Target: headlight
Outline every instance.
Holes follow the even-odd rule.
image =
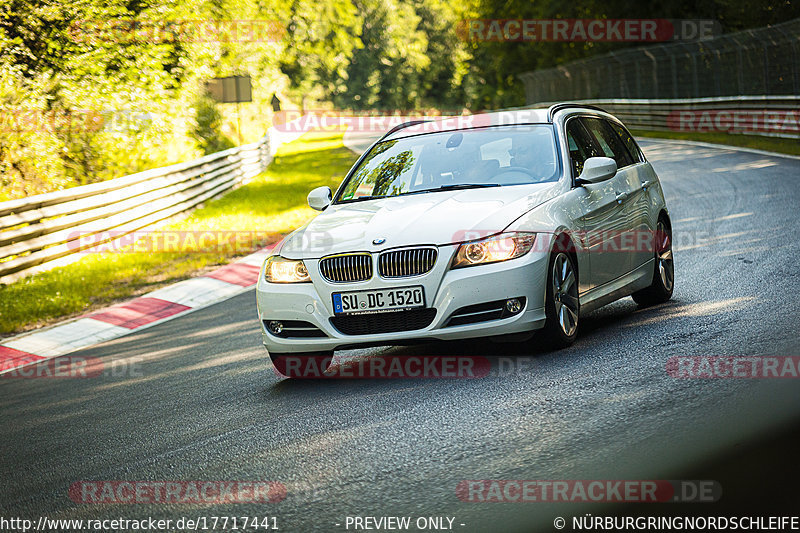
[[[302,260],[292,260],[277,256],[271,256],[266,261],[264,271],[265,280],[272,283],[290,283],[309,282],[310,280],[307,270]]]
[[[504,261],[523,256],[531,250],[534,244],[536,233],[506,233],[478,241],[462,243],[459,247],[452,263],[452,268],[456,268]]]

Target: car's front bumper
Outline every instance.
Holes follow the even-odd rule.
[[[289,353],[327,351],[345,347],[350,348],[360,345],[385,345],[400,344],[411,341],[446,340],[497,336],[531,331],[543,327],[545,319],[544,306],[548,259],[548,253],[535,250],[520,258],[504,262],[450,270],[449,265],[456,246],[439,247],[439,257],[432,271],[422,276],[399,279],[383,279],[376,275],[371,280],[357,283],[329,283],[322,278],[318,270],[318,259],[304,261],[313,283],[276,284],[265,282],[262,270],[256,289],[256,294],[263,342],[269,353]],[[396,288],[421,284],[425,289],[426,306],[436,309],[435,319],[424,329],[362,335],[346,335],[335,328],[330,320],[333,315],[332,293],[384,288]],[[448,320],[455,311],[468,306],[523,296],[526,301],[523,311],[509,317],[463,325],[444,327]],[[281,338],[268,332],[265,321],[305,321],[320,329],[326,337]]]

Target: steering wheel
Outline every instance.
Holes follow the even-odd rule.
[[[514,172],[514,171],[526,173],[532,177],[537,177],[531,170],[525,167],[519,166],[508,166],[510,167],[505,167],[502,169],[503,173],[510,172]]]
[[[502,175],[513,173],[521,173],[531,178],[535,181],[540,181],[542,177],[535,174],[529,169],[519,166],[509,166],[501,169],[501,172],[495,175],[493,181],[497,181],[502,182],[503,180],[499,179]]]

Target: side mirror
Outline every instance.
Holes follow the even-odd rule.
[[[577,181],[578,184],[597,183],[605,181],[615,176],[617,172],[617,167],[616,163],[613,159],[606,157],[590,157],[585,162],[581,173]]]
[[[328,207],[332,200],[332,192],[329,186],[322,186],[311,190],[307,197],[308,205],[313,209],[321,211]]]

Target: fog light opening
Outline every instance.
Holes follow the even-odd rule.
[[[267,325],[267,327],[271,334],[278,335],[283,331],[283,326],[282,322],[278,321],[269,321]]]
[[[507,312],[511,314],[515,314],[519,312],[522,308],[522,302],[517,298],[511,298],[506,301],[505,305]]]

